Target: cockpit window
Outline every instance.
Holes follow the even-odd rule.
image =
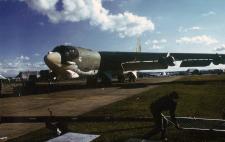
[[[78,51],[75,47],[69,46],[59,46],[53,49],[53,52],[57,52],[60,53],[62,61],[62,63],[66,63],[68,61],[72,61],[78,57],[79,55]]]

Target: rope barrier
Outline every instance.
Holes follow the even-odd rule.
[[[187,117],[176,117],[178,123],[183,130],[190,130],[207,131],[224,132],[225,132],[225,120],[221,119],[211,119],[203,118]],[[167,122],[175,126],[176,125],[172,122],[170,117],[162,115]]]

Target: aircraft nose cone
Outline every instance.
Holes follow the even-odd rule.
[[[61,55],[57,52],[49,52],[44,58],[45,63],[51,68],[51,67],[55,66],[59,66],[61,63]]]

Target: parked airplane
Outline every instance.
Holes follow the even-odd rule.
[[[225,54],[218,54],[184,53],[161,53],[127,52],[99,52],[84,48],[64,45],[61,45],[56,47],[43,58],[46,64],[52,71],[58,79],[66,79],[77,78],[81,76],[87,76],[87,83],[89,84],[97,83],[98,79],[99,80],[104,83],[111,83],[112,79],[112,76],[116,76],[120,82],[124,82],[127,76],[130,81],[134,81],[137,77],[136,70],[145,70],[162,69],[166,69],[170,66],[174,66],[176,61],[182,61],[179,67],[201,67],[210,65],[212,63],[216,65],[221,64],[225,64]]]

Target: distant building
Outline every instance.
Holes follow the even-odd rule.
[[[225,72],[221,69],[210,69],[206,70],[200,70],[201,74],[223,74]]]
[[[163,72],[152,72],[148,71],[150,72],[144,72],[141,71],[137,72],[138,77],[142,78],[145,77],[159,77],[163,75]]]
[[[185,72],[190,75],[192,74],[196,75],[211,74],[222,74],[225,72],[221,69],[205,69],[201,70],[195,69],[189,69]]]
[[[200,75],[201,74],[199,70],[197,69],[189,69],[186,71],[188,75]]]
[[[33,77],[39,78],[40,76],[40,75],[39,71],[22,71],[24,72],[20,72],[17,76],[17,78],[20,78],[22,80],[30,80],[28,79],[32,76]]]

